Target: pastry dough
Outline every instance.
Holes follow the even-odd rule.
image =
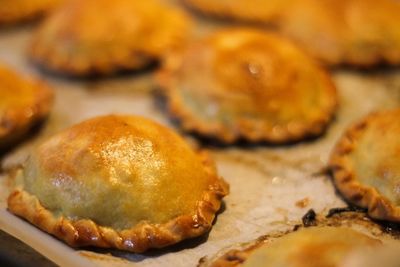
[[[295,41],[313,56],[330,65],[350,65],[364,67],[368,67],[382,63],[396,65],[400,64],[400,2],[396,0],[383,0],[378,3],[374,0],[273,0],[266,1],[260,0],[237,0],[233,1],[227,0],[214,1],[210,0],[182,0],[190,6],[207,14],[222,17],[226,17],[240,20],[260,22],[266,24]]]
[[[330,161],[330,166],[332,170],[335,184],[344,197],[350,202],[358,206],[368,209],[368,213],[372,218],[397,222],[400,222],[400,141],[399,137],[400,133],[400,109],[376,113],[368,116],[348,129],[342,138],[340,139],[332,153]]]
[[[32,18],[47,12],[51,10],[57,6],[62,0],[0,0],[0,25],[3,24],[13,23],[21,21]]]
[[[331,65],[345,64],[366,67],[382,63],[395,64],[400,64],[400,2],[396,0],[383,0],[378,3],[374,0],[296,0],[285,11],[281,18],[281,22],[279,26],[281,32],[294,40],[312,54],[323,61]]]
[[[217,1],[209,0],[182,0],[186,5],[205,14],[225,18],[247,21],[266,23],[264,22],[272,23],[278,20],[282,10],[286,8],[293,0],[267,0],[269,1],[261,0],[221,0]]]
[[[312,227],[303,229],[278,237],[268,238],[265,240],[257,242],[253,245],[243,250],[231,250],[226,253],[207,266],[218,267],[232,267],[236,266],[251,267],[275,267],[279,266],[292,267],[319,267],[324,266],[335,267],[339,267],[352,255],[364,250],[364,252],[381,245],[381,241],[378,240],[346,227]]]
[[[188,16],[181,10],[164,5],[155,0],[138,1],[126,0],[117,0],[113,1],[105,0],[73,0],[68,2],[47,18],[35,34],[30,47],[30,55],[34,61],[51,70],[71,75],[80,76],[94,74],[107,74],[122,70],[135,70],[144,68],[155,62],[167,51],[181,46],[189,34],[191,22]]]
[[[4,65],[0,65],[0,150],[8,148],[17,141],[35,125],[44,119],[49,114],[53,100],[53,92],[45,83],[30,79],[26,79],[21,77],[16,73]]]
[[[320,135],[325,129],[334,114],[337,102],[336,90],[328,74],[303,52],[289,42],[275,35],[256,30],[241,28],[243,29],[229,29],[217,32],[198,42],[194,43],[182,52],[170,54],[158,76],[161,87],[163,87],[168,100],[171,113],[179,119],[184,129],[228,143],[243,139],[253,142],[264,141],[272,143],[286,143]]]
[[[91,246],[108,247],[137,252],[142,252],[150,248],[157,248],[176,243],[184,239],[198,236],[210,230],[215,214],[219,210],[222,197],[228,193],[228,186],[217,174],[213,163],[205,153],[193,151],[183,139],[170,130],[148,119],[132,116],[110,115],[91,119],[76,125],[54,136],[39,146],[32,154],[19,177],[20,184],[8,198],[8,207],[10,211],[26,219],[43,230],[63,240],[72,246]]]

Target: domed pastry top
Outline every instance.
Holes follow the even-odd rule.
[[[49,114],[53,100],[53,91],[43,83],[32,79],[25,79],[3,65],[0,65],[0,149],[7,148],[24,135],[34,125],[41,121]]]
[[[137,1],[125,0],[117,0],[113,1],[105,0],[73,0],[67,2],[45,20],[33,37],[29,51],[32,59],[49,69],[71,75],[109,74],[121,70],[136,70],[147,66],[156,61],[168,50],[180,46],[187,37],[191,23],[189,17],[180,10],[163,4],[156,0]]]
[[[291,267],[319,267],[323,266],[340,267],[348,255],[366,247],[379,245],[380,241],[372,238],[349,228],[321,227],[308,228],[286,235],[270,245],[262,246],[254,251],[242,266],[245,267],[260,267],[258,266],[269,267],[284,266]]]
[[[368,209],[368,214],[375,219],[387,220],[391,221],[400,222],[400,141],[399,137],[400,133],[400,109],[382,112],[373,114],[368,116],[348,129],[336,146],[331,155],[330,166],[333,172],[334,182],[338,189],[347,200],[354,204]]]
[[[289,267],[319,267],[323,266],[336,267],[343,266],[346,260],[353,256],[357,257],[361,250],[365,252],[382,245],[381,241],[346,227],[326,227],[318,227],[304,228],[264,242],[260,242],[243,250],[231,250],[207,265],[205,266],[220,267],[236,267],[240,266],[247,267],[278,267],[282,266]]]
[[[344,64],[366,67],[382,63],[391,64],[400,64],[400,2],[396,0],[384,0],[377,2],[373,0],[302,0],[291,3],[290,8],[285,9],[284,14],[280,17],[281,22],[279,26],[281,32],[295,41],[311,54],[331,65]]]
[[[47,12],[59,5],[62,0],[1,0],[0,5],[0,24],[6,24],[13,23],[21,21],[32,18]]]
[[[106,116],[94,118],[76,125],[54,136],[39,146],[30,157],[21,175],[22,187],[18,187],[9,197],[8,206],[10,211],[28,220],[40,228],[56,236],[73,246],[83,246],[88,245],[104,247],[110,247],[137,252],[141,252],[153,247],[164,247],[184,239],[200,235],[209,230],[214,217],[219,208],[222,197],[228,193],[228,186],[217,174],[212,161],[203,153],[196,153],[174,132],[150,120],[133,116]]]
[[[183,53],[173,53],[168,57],[159,76],[160,84],[165,90],[172,114],[180,120],[184,129],[215,138],[227,143],[242,139],[253,141],[267,141],[273,143],[285,143],[319,135],[323,132],[333,115],[337,103],[336,90],[329,76],[311,59],[288,41],[269,33],[248,29],[228,29],[216,33],[190,46]]]

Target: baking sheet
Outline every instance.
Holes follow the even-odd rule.
[[[339,91],[340,105],[336,118],[329,128],[325,136],[310,141],[288,146],[268,146],[264,145],[221,147],[207,146],[215,158],[220,174],[231,184],[231,193],[225,200],[225,207],[218,217],[212,230],[208,235],[160,250],[154,250],[144,254],[138,254],[108,250],[74,250],[22,220],[7,212],[5,202],[8,192],[8,184],[4,173],[0,178],[0,228],[15,236],[58,264],[64,266],[195,266],[201,257],[212,254],[225,247],[240,242],[244,242],[254,239],[271,231],[289,229],[300,220],[306,211],[312,208],[318,213],[326,213],[330,208],[347,206],[336,193],[329,177],[322,172],[332,147],[345,128],[352,122],[372,111],[400,106],[400,69],[387,69],[373,72],[362,72],[347,70],[335,70],[332,75]],[[37,75],[47,80],[56,89],[56,102],[51,116],[38,135],[34,136],[6,155],[1,163],[3,170],[9,170],[22,163],[26,158],[33,146],[50,135],[77,122],[97,115],[113,113],[122,113],[143,115],[167,125],[172,126],[154,97],[155,85],[150,72],[146,72],[103,79],[89,80],[71,80],[41,72],[27,60],[25,52],[34,24],[0,30],[0,60],[23,73]],[[206,32],[213,28],[212,24],[202,24],[200,32]],[[192,137],[186,136],[192,141]]]

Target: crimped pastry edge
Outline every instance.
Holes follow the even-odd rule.
[[[356,175],[349,162],[348,156],[357,147],[357,140],[368,126],[368,124],[378,116],[382,116],[382,113],[375,112],[365,117],[360,121],[354,124],[344,133],[335,146],[331,154],[329,162],[329,167],[332,173],[334,184],[346,200],[353,204],[363,208],[367,208],[369,216],[374,219],[391,221],[394,222],[400,222],[400,207],[393,205],[389,199],[382,195],[373,187],[364,185],[358,181]]]
[[[279,14],[272,14],[268,17],[263,16],[258,14],[249,14],[240,10],[236,8],[216,8],[212,7],[202,4],[202,0],[180,0],[183,4],[194,11],[199,12],[203,15],[237,22],[241,22],[254,23],[260,26],[270,25],[272,26],[276,25],[280,18]]]
[[[33,2],[37,2],[37,0],[28,0],[26,4],[31,6],[25,10],[21,11],[21,10],[13,12],[5,12],[4,10],[0,10],[0,26],[13,24],[16,23],[28,21],[34,19],[41,17],[53,9],[59,4],[60,0],[48,1],[44,3],[40,0],[36,4]]]
[[[189,214],[181,215],[165,223],[161,224],[151,223],[144,221],[129,229],[122,230],[118,231],[111,228],[97,225],[94,221],[87,219],[72,220],[62,216],[57,217],[44,207],[40,203],[36,196],[33,195],[21,188],[17,188],[8,196],[8,210],[16,215],[25,219],[39,228],[65,242],[72,247],[93,246],[107,248],[114,248],[139,253],[143,252],[151,248],[160,248],[177,243],[182,240],[198,236],[210,230],[216,214],[220,208],[223,197],[229,193],[229,186],[222,178],[217,176],[214,164],[206,152],[200,152],[200,154],[208,174],[215,177],[215,182],[203,193],[202,198],[197,204],[197,208],[194,214]]]
[[[318,137],[324,133],[329,123],[333,118],[338,105],[337,93],[336,88],[327,71],[322,68],[318,63],[314,61],[318,76],[326,83],[327,98],[330,102],[321,112],[320,117],[309,123],[296,123],[296,127],[279,127],[279,131],[275,131],[264,124],[261,120],[256,123],[254,121],[246,119],[236,120],[236,132],[220,123],[217,122],[213,123],[200,120],[188,110],[180,100],[180,96],[176,87],[174,79],[176,68],[176,64],[166,64],[160,69],[156,75],[156,79],[161,90],[161,93],[166,96],[168,110],[172,117],[178,119],[180,127],[189,132],[195,133],[207,138],[214,139],[226,144],[232,144],[242,140],[252,143],[263,142],[274,144],[285,144],[300,141],[309,138]],[[182,50],[169,54],[170,62],[180,62]],[[310,58],[311,62],[314,59]]]
[[[382,226],[365,217],[364,213],[349,211],[342,213],[327,215],[317,214],[313,225],[308,226],[303,223],[294,224],[292,228],[287,230],[276,230],[248,242],[240,243],[229,246],[222,249],[215,254],[203,257],[199,260],[198,267],[239,267],[245,262],[254,250],[264,245],[272,243],[282,237],[303,228],[318,227],[348,227],[381,241],[384,243],[388,242],[389,243],[393,240],[393,236],[389,233],[383,230]]]
[[[59,56],[55,50],[56,42],[52,47],[42,45],[39,37],[41,29],[40,25],[30,42],[27,52],[32,62],[37,65],[48,71],[73,77],[84,77],[100,75],[106,76],[125,71],[138,71],[149,67],[158,62],[165,51],[165,47],[156,53],[152,53],[136,49],[127,48],[123,57],[119,56],[119,50],[111,54],[104,55],[101,61],[84,57],[64,56]],[[168,43],[168,49],[173,49],[186,42],[187,35],[190,30],[192,23],[191,19],[184,11],[177,8],[172,10],[171,17],[168,22],[171,23],[171,39]],[[42,23],[46,23],[46,19]]]

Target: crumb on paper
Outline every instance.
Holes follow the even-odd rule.
[[[305,208],[310,204],[310,200],[307,196],[306,198],[304,198],[300,200],[299,200],[295,203],[295,207],[296,206],[299,208]]]

